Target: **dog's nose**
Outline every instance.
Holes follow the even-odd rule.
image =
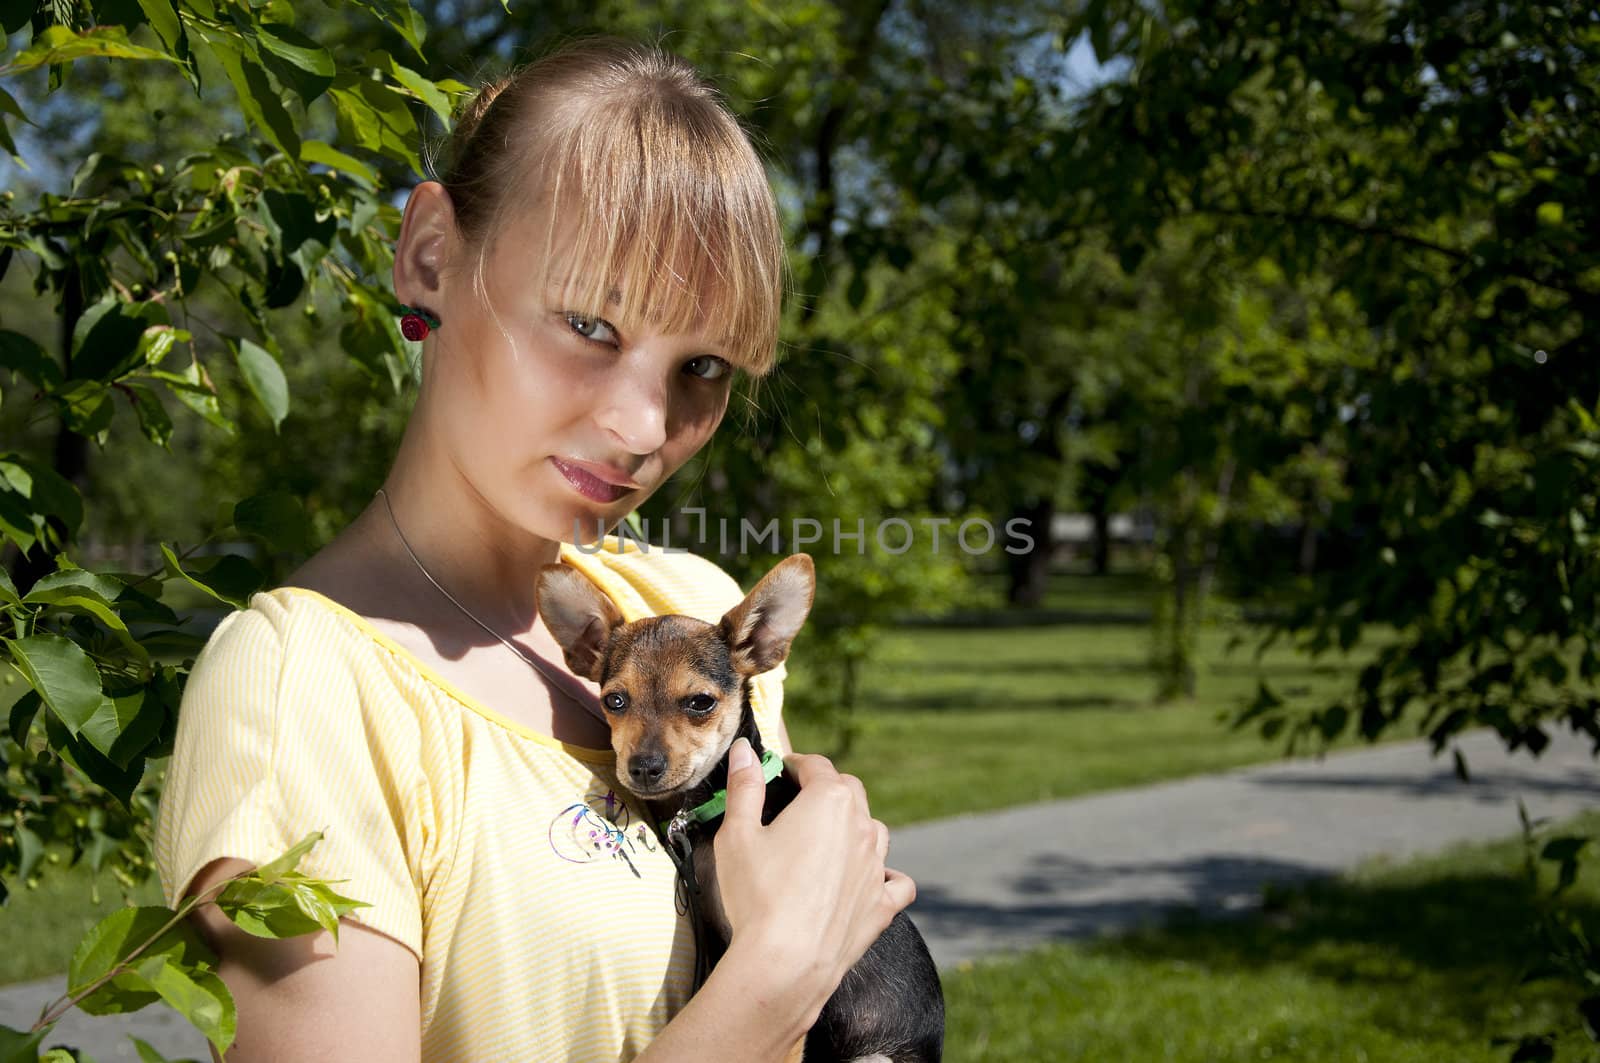
[[[667,761],[664,754],[657,752],[637,754],[630,758],[628,767],[629,775],[635,784],[652,785],[658,784],[665,772]]]

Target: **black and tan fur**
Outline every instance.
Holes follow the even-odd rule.
[[[728,749],[737,737],[747,738],[759,757],[763,749],[749,701],[750,679],[783,661],[811,606],[816,582],[811,557],[799,553],[780,562],[716,624],[676,614],[625,623],[613,603],[581,574],[566,565],[545,565],[539,577],[539,610],[575,673],[599,682],[617,758],[617,780],[642,800],[659,823],[700,804],[726,785]],[[803,1044],[806,1063],[878,1059],[902,1063],[927,1063],[941,1059],[945,1008],[938,976],[924,942],[904,913],[899,913],[830,998]],[[799,788],[783,775],[769,783],[762,820],[767,823],[792,801]],[[699,828],[693,838],[699,868],[720,820]],[[704,911],[704,918],[727,934],[720,912]]]

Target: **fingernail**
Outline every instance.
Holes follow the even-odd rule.
[[[735,741],[729,752],[729,772],[744,770],[756,766],[756,758],[747,739],[740,738]]]

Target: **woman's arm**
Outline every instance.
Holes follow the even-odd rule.
[[[319,1061],[335,1056],[351,1063],[415,1063],[421,1057],[421,1004],[419,964],[415,954],[395,940],[351,920],[343,919],[337,945],[328,931],[279,940],[261,938],[239,929],[213,905],[204,905],[189,916],[221,959],[218,972],[234,999],[238,1016],[237,1037],[226,1057],[228,1063]],[[204,890],[253,866],[245,861],[230,858],[211,861],[195,878],[184,896]]]

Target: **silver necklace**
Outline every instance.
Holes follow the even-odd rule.
[[[563,682],[536,658],[523,651],[523,649],[485,623],[445,589],[429,572],[412,549],[400,528],[393,512],[392,505],[384,489],[380,488],[376,494],[382,498],[395,532],[406,552],[426,579],[467,617],[503,644],[551,683],[554,689],[568,700],[603,722],[607,722],[604,715],[586,702],[580,700],[566,690]]]

